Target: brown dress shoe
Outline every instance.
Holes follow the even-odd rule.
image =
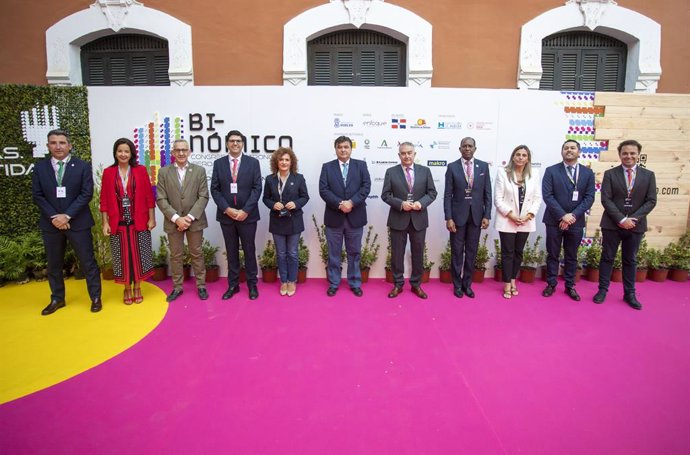
[[[427,294],[423,291],[421,287],[412,287],[411,289],[413,293],[417,296],[422,299],[427,299]]]
[[[388,297],[390,298],[394,298],[398,296],[403,290],[402,286],[396,286],[389,292]]]

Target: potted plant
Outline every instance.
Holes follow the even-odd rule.
[[[658,282],[666,281],[668,273],[667,258],[664,250],[656,248],[649,248],[647,252],[647,259],[648,277],[651,281]]]
[[[649,248],[646,239],[643,238],[640,244],[636,257],[637,267],[636,271],[636,275],[635,282],[645,282],[648,272],[647,266],[648,262],[648,256]]]
[[[373,225],[368,225],[366,237],[361,249],[360,258],[360,266],[362,282],[368,282],[369,273],[371,266],[377,261],[380,246],[378,243],[378,235],[376,232],[372,239]]]
[[[391,267],[392,260],[391,255],[391,241],[390,228],[387,228],[387,236],[388,240],[387,247],[387,253],[385,263],[385,281],[389,283],[393,283],[394,281],[393,275]]]
[[[451,251],[450,240],[448,240],[444,249],[441,254],[440,258],[439,269],[439,276],[440,282],[445,283],[451,283],[452,281],[451,269],[452,255]]]
[[[300,236],[298,244],[298,274],[297,283],[305,283],[307,276],[307,266],[309,261],[310,255],[309,249],[305,243],[304,238]]]
[[[270,238],[260,255],[258,257],[258,264],[262,271],[262,281],[266,283],[271,283],[277,281],[277,256],[274,243]]]
[[[612,274],[611,275],[611,282],[623,282],[622,267],[622,252],[620,247],[619,247],[614,258]]]
[[[94,220],[94,225],[91,229],[92,232],[94,255],[104,280],[114,280],[110,243],[110,236],[106,236],[103,232],[102,216],[100,212],[100,203],[101,185],[103,170],[103,165],[101,164],[96,171],[94,182],[93,196],[89,204],[90,211]]]
[[[494,272],[494,280],[498,282],[502,282],[502,267],[501,254],[500,241],[497,237],[494,241],[494,255],[495,259]]]
[[[688,280],[688,272],[690,269],[690,236],[687,232],[677,241],[669,243],[665,252],[667,258],[669,271],[668,274],[668,278],[673,281],[684,282]]]
[[[599,267],[601,258],[602,250],[601,238],[599,229],[597,229],[594,236],[591,244],[586,248],[585,255],[586,272],[585,275],[587,280],[591,282],[599,282]]]
[[[477,252],[474,263],[474,270],[472,278],[472,283],[479,283],[483,282],[487,264],[490,258],[490,255],[487,246],[488,234],[485,234],[483,239],[480,243],[478,247]]]
[[[3,282],[11,281],[26,282],[27,278],[27,269],[25,257],[22,253],[20,244],[21,243],[4,236],[0,238],[0,276]]]
[[[545,253],[540,247],[541,236],[539,234],[531,245],[527,241],[523,253],[523,261],[520,269],[519,280],[525,283],[531,283],[535,281],[537,267],[538,267],[545,261]]]
[[[206,282],[215,282],[219,280],[219,267],[216,260],[216,253],[219,251],[220,247],[212,245],[208,239],[204,239],[202,245],[202,253],[205,265],[206,271]]]
[[[577,282],[579,282],[584,272],[584,266],[586,262],[586,248],[581,244],[579,244],[577,252],[577,264],[575,280]]]
[[[312,214],[312,219],[317,235],[319,243],[320,249],[320,257],[325,267],[329,266],[328,265],[328,244],[325,231],[325,227],[324,223],[319,226],[316,219],[314,214]],[[341,265],[347,261],[347,256],[344,247],[341,252]]]
[[[435,263],[430,261],[428,255],[428,248],[426,242],[424,247],[423,262],[423,272],[421,280],[422,283],[428,283],[430,278],[430,273],[432,268]]]
[[[160,240],[158,250],[153,252],[152,259],[153,261],[154,273],[151,280],[158,281],[162,281],[166,280],[168,276],[167,272],[168,252],[168,241],[166,236],[161,235],[159,239]]]

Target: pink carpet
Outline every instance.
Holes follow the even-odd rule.
[[[245,284],[241,294],[226,302],[219,299],[226,286],[222,281],[209,286],[211,300],[197,301],[192,281],[155,331],[125,353],[68,381],[0,407],[0,452],[7,454],[123,454],[397,454],[690,454],[690,320],[689,283],[641,283],[637,290],[644,309],[636,312],[622,302],[620,284],[614,284],[603,306],[590,302],[597,286],[583,281],[577,287],[584,301],[576,303],[564,296],[561,285],[552,299],[541,298],[542,283],[520,285],[520,295],[507,302],[501,296],[501,285],[490,280],[474,286],[477,299],[455,299],[450,286],[434,281],[424,286],[431,299],[423,302],[407,290],[395,300],[386,298],[390,285],[376,279],[364,286],[365,297],[356,299],[344,285],[335,297],[327,298],[325,280],[312,279],[291,298],[277,296],[277,286],[260,284],[260,299],[249,302]]]

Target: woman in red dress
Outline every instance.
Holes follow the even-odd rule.
[[[143,299],[140,286],[142,280],[149,278],[153,273],[151,231],[156,225],[154,209],[155,201],[149,176],[144,166],[138,164],[134,145],[129,139],[121,138],[114,142],[113,150],[114,164],[104,170],[102,178],[100,206],[103,223],[103,233],[110,236],[115,282],[124,284],[124,304],[141,303]]]

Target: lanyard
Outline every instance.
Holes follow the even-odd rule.
[[[469,164],[468,166],[467,161],[463,160],[463,170],[466,178],[467,184],[468,189],[472,190],[473,186],[474,175],[473,168],[473,164],[471,160],[470,159]],[[470,170],[470,172],[467,171],[468,167]]]
[[[577,184],[579,176],[579,166],[580,165],[576,164],[572,167],[574,167],[574,171],[575,175],[574,180],[567,168],[568,167],[566,164],[566,173],[568,177],[568,178],[575,188],[577,187]]]
[[[628,169],[624,168],[625,172],[624,172],[626,183],[627,192],[628,198],[630,198],[633,191],[634,185],[636,178],[636,169],[634,168],[631,169],[631,178],[632,179],[628,180]]]
[[[130,167],[128,167],[127,170],[125,177],[123,177],[118,167],[118,175],[122,184],[123,192],[126,197],[127,193],[127,183],[129,179],[130,175]]]

